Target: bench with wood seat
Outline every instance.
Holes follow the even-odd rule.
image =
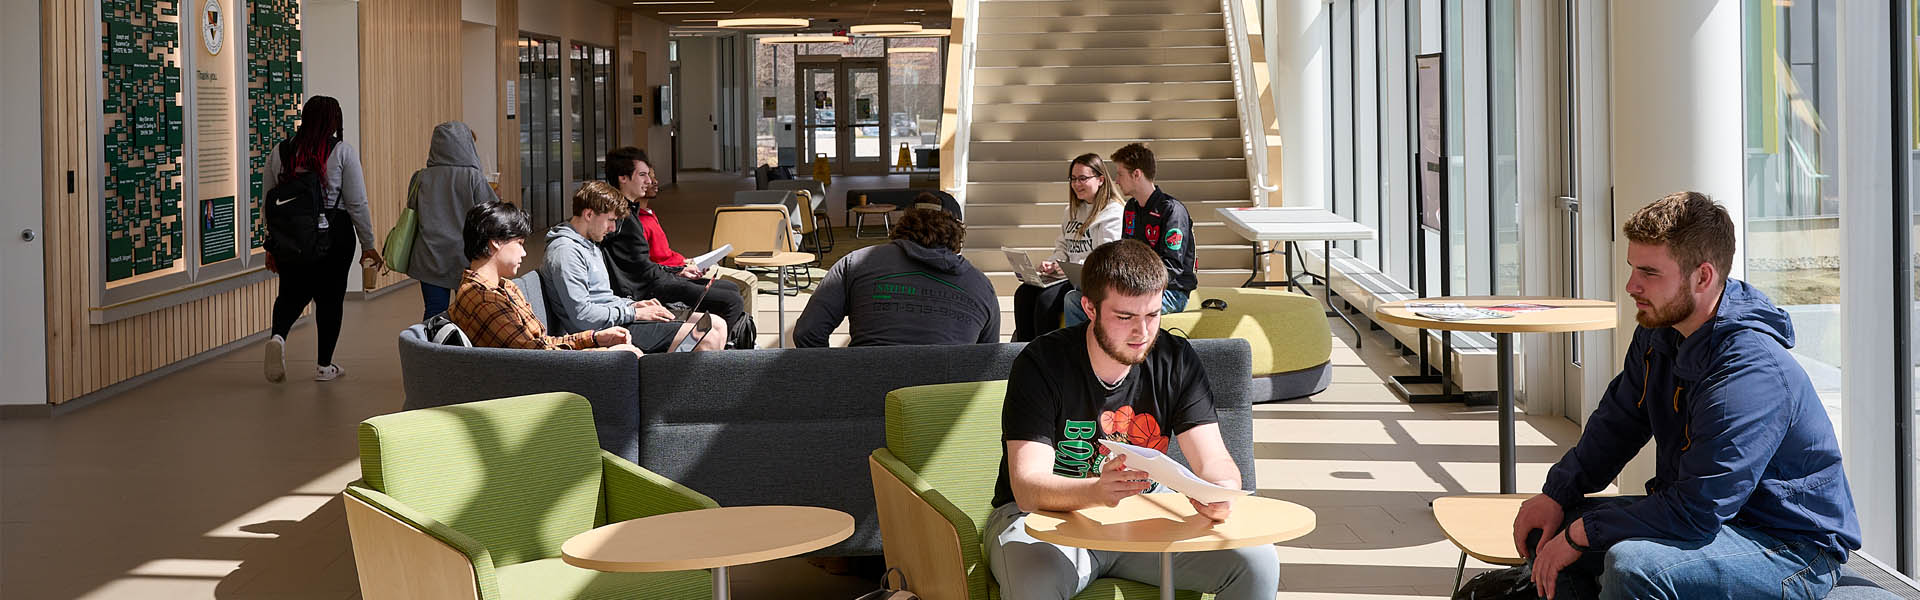
[[[1446,537],[1462,551],[1453,588],[1459,590],[1467,556],[1493,565],[1514,566],[1524,563],[1513,543],[1512,527],[1521,505],[1531,494],[1479,494],[1443,497],[1433,500],[1432,507],[1435,518]],[[1840,570],[1837,585],[1826,597],[1830,600],[1882,600],[1920,598],[1920,586],[1875,560],[1856,552]]]
[[[1337,249],[1332,251],[1332,264],[1330,270],[1320,249],[1301,248],[1299,260],[1317,280],[1319,273],[1332,273],[1332,282],[1323,282],[1335,297],[1370,321],[1377,307],[1386,303],[1418,298],[1417,294],[1363,261]],[[1497,390],[1497,357],[1495,341],[1491,335],[1474,332],[1451,332],[1455,389],[1471,392],[1492,392]],[[1374,323],[1373,327],[1385,330],[1407,348],[1417,348],[1421,341],[1418,330],[1402,326]],[[1441,360],[1438,335],[1426,340],[1429,345],[1429,361],[1439,369]]]

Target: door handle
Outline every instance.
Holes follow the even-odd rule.
[[[32,242],[37,238],[37,234],[35,230],[29,228],[21,230],[20,237],[23,242]]]
[[[1580,212],[1580,202],[1577,198],[1569,196],[1560,196],[1556,198],[1556,205],[1561,211],[1569,213],[1576,213]]]

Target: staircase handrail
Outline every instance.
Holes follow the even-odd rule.
[[[1259,0],[1221,0],[1235,99],[1241,126],[1243,153],[1253,202],[1257,206],[1270,206],[1270,194],[1279,190],[1278,185],[1270,180],[1268,152],[1270,129],[1262,111],[1261,100],[1263,96],[1259,83],[1262,77],[1251,71],[1266,62],[1254,58],[1251,39],[1264,39],[1260,24],[1250,18],[1248,4]]]

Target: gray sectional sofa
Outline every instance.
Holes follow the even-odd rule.
[[[584,395],[592,405],[601,447],[729,505],[792,504],[830,507],[853,515],[858,527],[849,539],[815,553],[822,555],[880,555],[878,519],[866,459],[874,449],[884,446],[884,396],[894,389],[918,385],[1003,379],[1024,344],[861,348],[765,349],[636,357],[626,353],[519,350],[456,347],[432,344],[419,324],[401,333],[399,340],[406,410],[541,392],[568,391]],[[1245,340],[1193,340],[1193,344],[1206,365],[1226,443],[1243,471],[1246,489],[1254,489],[1251,404],[1251,351]],[[536,274],[517,280],[531,303],[541,307]]]

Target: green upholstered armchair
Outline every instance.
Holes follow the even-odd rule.
[[[1177,331],[1190,339],[1245,339],[1252,346],[1253,402],[1299,398],[1319,393],[1330,384],[1332,336],[1322,303],[1311,296],[1270,289],[1201,287],[1191,293],[1185,312],[1163,315],[1160,327]],[[1228,304],[1224,310],[1203,309],[1201,304],[1210,299],[1220,299]]]
[[[1005,380],[902,388],[886,395],[886,447],[874,451],[868,460],[878,506],[886,563],[906,573],[909,589],[925,600],[992,600],[1000,597],[982,547],[980,530],[989,515],[1002,452],[1000,416],[1005,394]],[[1078,600],[1158,599],[1157,587],[1122,579],[1103,577],[1074,598]],[[1180,591],[1178,598],[1201,598],[1197,593]]]
[[[574,393],[548,393],[401,412],[364,420],[358,433],[363,479],[348,486],[343,496],[363,598],[409,598],[516,599],[527,598],[710,598],[710,574],[705,571],[625,574],[602,573],[566,565],[559,556],[562,542],[596,526],[645,516],[718,506],[713,500],[599,449],[589,403]]]

